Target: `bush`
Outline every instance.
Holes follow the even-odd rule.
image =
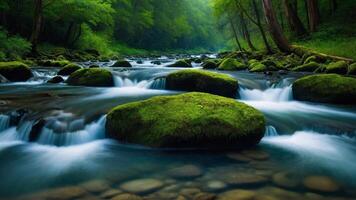
[[[10,60],[19,59],[25,55],[26,54],[30,52],[31,48],[31,44],[26,40],[19,36],[11,36],[7,33],[8,32],[0,27],[0,60],[6,60],[6,59]]]

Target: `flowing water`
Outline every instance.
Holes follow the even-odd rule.
[[[47,84],[46,81],[54,76],[59,69],[41,67],[35,68],[35,77],[27,82],[0,84],[0,199],[103,199],[110,198],[126,189],[122,184],[136,179],[142,185],[151,183],[157,187],[137,192],[148,199],[176,199],[179,194],[192,199],[195,194],[203,192],[218,194],[235,189],[249,190],[257,197],[261,196],[267,199],[356,199],[356,108],[351,106],[340,106],[293,101],[291,85],[300,74],[296,74],[269,76],[244,72],[229,72],[230,75],[238,79],[240,84],[238,100],[254,107],[263,112],[267,120],[266,133],[260,144],[254,149],[242,152],[214,152],[194,150],[154,149],[132,145],[127,145],[105,138],[105,114],[114,106],[160,95],[171,95],[179,92],[165,90],[165,77],[168,73],[181,69],[163,67],[175,61],[166,57],[160,57],[161,65],[151,64],[152,60],[130,61],[135,66],[129,69],[111,68],[113,62],[95,63],[112,71],[115,76],[115,88],[74,87],[64,84]],[[321,181],[311,186],[304,182],[310,177]],[[331,180],[333,184],[322,184],[325,179]],[[200,64],[194,64],[198,71]],[[79,63],[89,67],[89,63]]]

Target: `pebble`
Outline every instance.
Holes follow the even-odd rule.
[[[305,187],[311,190],[313,190],[321,192],[337,192],[340,188],[340,187],[335,181],[330,178],[326,176],[309,176],[304,179],[303,183]]]
[[[254,191],[238,189],[234,189],[236,190],[231,190],[223,193],[219,195],[218,194],[217,200],[255,200],[253,199],[256,195],[256,193]]]
[[[184,196],[190,199],[192,199],[196,194],[201,193],[201,190],[198,188],[185,188],[181,190],[179,194]]]
[[[239,153],[228,153],[230,154],[225,155],[229,158],[236,161],[243,163],[247,163],[252,161],[252,159]]]
[[[80,187],[74,186],[69,186],[67,187],[59,188],[55,189],[51,189],[47,191],[43,192],[42,192],[40,196],[46,199],[66,200],[71,199],[77,199],[86,195],[87,193],[85,190]]]
[[[110,189],[110,185],[107,181],[101,180],[92,180],[94,181],[89,181],[82,184],[81,183],[81,187],[82,187],[89,192],[96,193],[100,193]]]
[[[269,155],[269,154],[260,150],[246,150],[242,152],[243,155],[251,159],[261,161],[268,160],[270,156]]]
[[[138,194],[146,193],[150,193],[155,191],[163,187],[164,185],[160,180],[154,179],[139,179],[135,180],[129,181],[120,185],[120,189],[121,189],[128,192]]]
[[[119,195],[118,195],[112,198],[111,200],[143,200],[141,197],[133,194],[121,194]]]
[[[195,195],[193,199],[196,200],[214,200],[216,199],[216,195],[211,193],[199,193]]]
[[[100,197],[106,199],[116,196],[123,193],[121,190],[115,189],[111,189],[109,190],[108,190],[100,194]]]
[[[268,180],[266,177],[258,175],[252,174],[243,173],[237,172],[233,172],[235,173],[228,173],[224,179],[225,182],[232,185],[254,185],[263,184],[269,181]]]
[[[227,187],[226,183],[225,183],[221,181],[209,181],[207,184],[207,188],[210,190],[219,190],[223,189]]]
[[[299,180],[297,180],[296,176],[291,173],[287,172],[281,172],[274,174],[272,179],[273,183],[277,185],[278,186],[288,188],[296,188],[299,184]]]
[[[169,170],[168,173],[171,177],[181,179],[179,178],[184,179],[195,178],[201,176],[203,173],[201,169],[197,166],[193,165],[185,165],[180,167],[174,168]]]

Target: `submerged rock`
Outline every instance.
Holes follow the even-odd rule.
[[[321,192],[337,192],[340,188],[340,187],[335,181],[328,177],[324,176],[308,176],[310,177],[306,177],[303,182],[304,186],[309,189]]]
[[[293,95],[296,100],[316,102],[326,103],[345,104],[356,104],[356,78],[349,77],[345,77],[340,75],[334,74],[323,74],[321,75],[313,75],[304,77],[297,80],[292,86],[293,90]]]
[[[220,65],[219,64],[218,70],[226,70],[230,71],[243,70],[247,69],[247,65],[246,65],[242,63],[236,59],[230,58],[225,59]]]
[[[172,64],[167,66],[168,67],[179,67],[188,68],[192,68],[192,67],[191,63],[186,60],[180,60],[176,61],[176,62]]]
[[[240,185],[244,186],[251,185],[257,185],[264,184],[268,182],[268,178],[255,174],[248,173],[242,172],[234,172],[225,174],[223,180],[227,183],[231,185]]]
[[[263,115],[255,109],[243,103],[237,102],[236,100],[209,94],[199,93],[187,93],[180,95],[155,97],[147,100],[121,105],[115,108],[108,113],[106,125],[106,130],[109,137],[117,139],[122,142],[133,143],[156,147],[171,147],[184,148],[188,147],[197,148],[214,148],[218,149],[237,148],[244,148],[254,146],[260,141],[264,134],[265,126],[265,120]]]
[[[234,190],[230,190],[219,195],[218,194],[217,200],[253,200],[257,193],[253,191],[240,189],[236,189]]]
[[[185,91],[189,91],[204,92],[223,96],[228,97],[235,98],[237,95],[238,81],[228,75],[211,72],[200,70],[180,70],[180,71],[169,74],[166,79],[166,89],[171,90]]]
[[[128,68],[132,67],[132,66],[129,61],[125,60],[119,60],[115,62],[112,66],[113,67],[128,67]]]
[[[47,81],[47,83],[54,83],[52,84],[64,82],[64,79],[60,76],[56,76],[52,78]]]
[[[299,184],[300,182],[296,174],[294,174],[290,172],[284,172],[286,171],[282,172],[281,172],[274,174],[272,179],[273,183],[277,185],[278,186],[286,188],[296,188]]]
[[[12,82],[15,82],[26,81],[32,77],[33,77],[33,75],[31,69],[25,64],[21,62],[15,61],[11,62],[0,62],[0,74],[8,80]]]
[[[133,194],[129,194],[125,193],[127,194],[121,194],[116,196],[110,199],[113,200],[142,200],[144,199],[139,196]]]
[[[202,170],[198,167],[194,165],[185,165],[180,167],[174,168],[168,171],[168,175],[169,175],[175,178],[183,178],[181,179],[195,178],[200,176],[203,174]]]
[[[63,76],[68,76],[75,72],[76,71],[80,69],[81,69],[81,67],[73,63],[72,63],[70,64],[69,64],[60,69],[60,71],[56,74]]]
[[[139,180],[134,180],[121,184],[120,187],[123,190],[131,193],[140,194],[145,194],[153,192],[163,187],[164,185],[160,180],[154,179],[137,179]]]
[[[114,86],[114,82],[112,73],[109,71],[104,69],[96,68],[92,68],[88,69],[82,69],[78,70],[70,75],[67,81],[68,85],[81,86],[85,86],[104,87],[109,87]]]

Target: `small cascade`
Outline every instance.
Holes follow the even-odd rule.
[[[143,81],[132,80],[128,78],[123,78],[119,76],[115,76],[114,79],[114,83],[116,87],[121,87],[119,88],[128,87],[133,87],[147,89],[165,89],[165,78],[158,78],[151,80],[141,80]]]
[[[157,78],[154,80],[149,82],[149,83],[146,88],[151,89],[164,90],[166,86],[166,78],[162,77],[161,78]]]
[[[253,89],[249,89],[241,87],[240,88],[239,92],[241,100],[254,101],[259,101],[280,102],[284,102],[293,100],[292,90],[292,86],[291,85],[281,88],[270,88],[265,90]]]
[[[0,132],[7,129],[8,127],[9,129],[10,123],[10,117],[6,115],[1,115],[0,113]]]
[[[68,129],[69,132],[61,133],[56,133],[55,130],[45,127],[43,128],[37,141],[37,142],[41,144],[61,146],[67,146],[86,143],[99,139],[103,139],[105,136],[105,128],[106,116],[102,116],[98,121],[85,125],[84,129],[78,130],[84,124],[84,120],[80,119],[76,120],[69,124]]]
[[[266,126],[265,136],[263,137],[274,137],[279,136],[279,135],[275,127],[273,126]]]
[[[23,123],[22,123],[17,127],[12,127],[5,130],[0,133],[0,141],[28,141],[29,139],[29,135],[31,131],[33,124],[33,122],[31,121],[27,121]]]

